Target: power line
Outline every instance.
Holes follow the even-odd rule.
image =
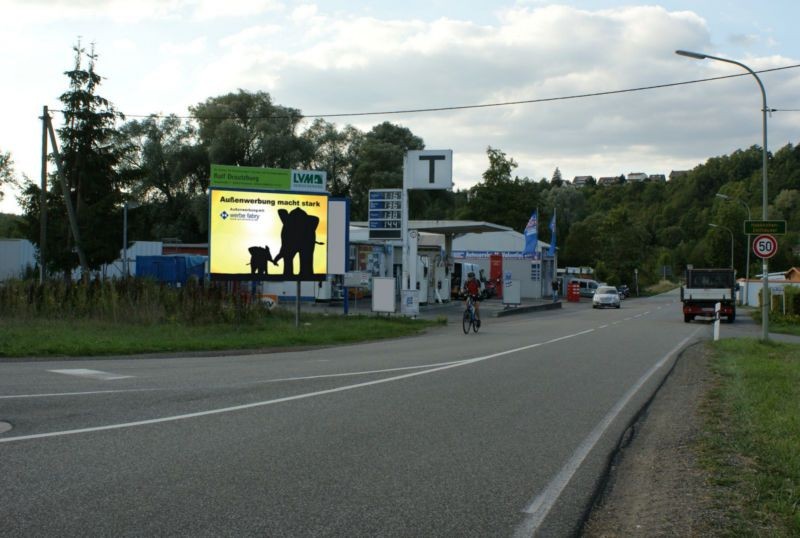
[[[555,97],[512,101],[494,103],[454,106],[408,109],[381,111],[289,115],[283,114],[259,116],[249,116],[248,119],[336,118],[343,117],[377,116],[454,111],[541,103],[570,100],[628,93],[694,84],[746,76],[751,73],[736,74],[678,82],[622,89]],[[183,116],[172,114],[122,114],[127,118],[157,118],[174,117],[180,119],[197,119],[198,116]],[[797,68],[800,64],[756,71],[756,73],[766,73]],[[203,119],[237,119],[233,114],[224,116],[199,116]],[[794,111],[800,111],[800,109],[770,109],[775,112]],[[63,110],[51,110],[55,112],[63,112]]]

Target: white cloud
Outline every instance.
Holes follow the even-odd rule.
[[[0,31],[0,44],[44,55],[0,59],[4,72],[21,72],[24,62],[42,67],[47,56],[59,56],[48,83],[34,73],[37,86],[25,92],[30,102],[9,112],[6,123],[20,126],[13,132],[0,130],[0,149],[12,151],[21,169],[36,177],[38,127],[34,116],[64,88],[61,72],[70,65],[70,45],[83,23],[93,30],[99,18],[135,17],[114,34],[111,51],[100,41],[100,73],[109,78],[103,93],[125,113],[184,112],[190,104],[237,89],[269,91],[276,102],[311,114],[413,109],[550,98],[734,74],[739,68],[719,62],[694,60],[674,55],[676,49],[698,50],[718,55],[731,54],[728,35],[759,36],[756,45],[767,43],[769,32],[744,26],[719,31],[698,13],[644,5],[595,10],[549,5],[538,1],[512,3],[493,18],[475,19],[455,13],[445,18],[387,18],[376,8],[359,8],[358,14],[326,10],[323,4],[197,0],[143,0],[134,4],[120,0],[34,1],[0,0],[0,6],[61,21],[69,28],[68,41],[29,36],[20,30]],[[693,166],[711,157],[761,143],[760,96],[751,76],[713,82],[598,97],[491,108],[431,113],[335,118],[338,124],[350,122],[365,130],[386,120],[407,126],[431,148],[453,148],[456,185],[468,186],[478,180],[486,167],[486,146],[502,149],[519,163],[518,175],[549,178],[557,165],[567,179],[575,175],[614,175],[636,171],[662,173]],[[799,109],[800,68],[761,75],[772,106]],[[770,150],[798,139],[800,114],[776,113],[770,120]],[[748,37],[735,52],[754,69],[800,63],[791,53],[748,55]],[[18,102],[20,89],[0,89],[1,102]],[[29,141],[20,150],[14,145],[18,139]]]
[[[201,54],[206,51],[206,37],[200,37],[190,41],[180,43],[166,42],[161,44],[159,48],[162,53],[169,56],[189,56]]]
[[[284,8],[283,4],[275,0],[227,0],[224,2],[217,0],[188,0],[187,3],[194,13],[194,17],[200,20],[212,20],[228,18],[233,18],[250,17],[273,11],[282,11]]]
[[[215,0],[136,0],[135,2],[127,0],[0,0],[0,8],[5,12],[13,10],[16,16],[29,20],[47,21],[66,20],[108,19],[118,22],[134,23],[146,20],[176,19],[181,17],[190,16],[198,20],[214,20],[224,18],[234,18],[249,17],[283,9],[283,4],[276,0],[229,0],[222,2]]]

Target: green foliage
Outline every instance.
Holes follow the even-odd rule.
[[[211,98],[189,109],[199,126],[198,133],[200,143],[206,150],[209,163],[249,166],[261,166],[279,168],[300,168],[302,164],[310,162],[314,152],[309,141],[297,135],[296,131],[302,118],[299,110],[274,104],[269,94],[261,91],[253,93],[241,89],[237,92]]]
[[[327,171],[328,189],[331,194],[338,197],[350,195],[350,187],[355,167],[358,161],[356,152],[363,142],[364,134],[354,127],[348,125],[340,131],[335,125],[322,119],[316,119],[312,124],[302,135],[314,150],[313,156],[308,165],[310,169]]]
[[[513,170],[519,165],[499,149],[488,147],[487,152],[489,167],[483,174],[483,181],[469,189],[467,196],[467,204],[456,214],[457,218],[484,221],[502,225],[521,231],[533,212],[543,200],[540,193],[544,187],[526,178],[511,177]]]
[[[0,152],[0,200],[2,200],[4,196],[3,189],[4,185],[10,185],[15,183],[14,163],[9,152]]]
[[[64,73],[69,78],[69,89],[59,97],[63,104],[64,126],[57,131],[61,142],[60,163],[67,186],[68,194],[75,209],[82,249],[90,269],[95,269],[119,256],[119,231],[122,225],[120,207],[125,180],[117,171],[124,154],[111,141],[116,137],[115,122],[120,116],[106,99],[96,94],[102,78],[95,70],[96,56],[93,49],[88,54],[79,44],[74,47],[75,57],[74,68]],[[74,240],[68,222],[63,188],[56,175],[51,175],[47,199],[48,218],[46,260],[49,271],[62,271],[67,275],[78,263]],[[20,199],[26,218],[26,234],[33,243],[39,245],[40,188],[29,182]]]
[[[367,216],[369,190],[377,188],[402,188],[403,159],[407,150],[424,150],[424,142],[407,128],[396,125],[389,122],[385,122],[376,126],[364,136],[355,149],[355,164],[350,182],[351,210],[353,220],[365,220]]]
[[[192,125],[174,116],[159,118],[152,116],[144,120],[128,122],[121,127],[116,143],[127,156],[119,170],[132,184],[129,198],[140,206],[129,210],[129,239],[134,240],[158,240],[168,237],[178,238],[185,242],[203,242],[207,240],[207,221],[208,155],[206,149],[196,143],[196,131]]]
[[[720,535],[796,536],[800,534],[800,450],[800,413],[800,346],[784,344],[762,344],[752,340],[734,339],[715,343],[712,367],[717,375],[717,382],[704,407],[707,427],[701,442],[703,460],[715,482],[722,487],[723,493],[716,501],[729,522],[729,529],[720,529]]]
[[[0,213],[0,238],[24,238],[25,236],[23,229],[24,221],[22,217],[11,214]]]

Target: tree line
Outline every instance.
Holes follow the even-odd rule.
[[[123,203],[129,202],[129,236],[130,240],[176,239],[190,244],[207,242],[209,165],[216,164],[326,170],[330,194],[351,198],[351,221],[366,220],[370,188],[401,188],[404,152],[425,148],[424,140],[403,126],[384,121],[366,132],[349,125],[342,127],[319,118],[304,128],[302,111],[275,103],[267,92],[243,90],[209,98],[191,107],[188,119],[173,115],[127,120],[98,90],[102,80],[96,70],[96,55],[77,44],[73,68],[65,72],[69,88],[60,96],[64,123],[58,131],[62,164],[70,198],[76,211],[82,244],[91,269],[120,257]],[[598,278],[616,284],[631,282],[636,269],[643,284],[680,273],[685,265],[727,267],[730,263],[730,229],[734,240],[734,267],[744,276],[747,242],[742,230],[747,206],[758,221],[761,214],[761,149],[756,146],[711,159],[672,181],[620,182],[614,185],[587,184],[579,189],[563,179],[557,167],[551,180],[516,176],[517,162],[500,149],[487,147],[487,170],[472,188],[454,191],[411,191],[411,219],[466,219],[492,222],[522,231],[532,211],[539,208],[540,239],[549,241],[548,222],[556,210],[559,266],[594,266]],[[780,238],[780,250],[769,266],[775,269],[800,264],[800,147],[789,144],[769,156],[769,218],[787,220],[789,233]],[[77,265],[63,191],[52,173],[47,194],[47,272],[66,274]],[[27,181],[19,199],[24,212],[20,223],[14,222],[19,234],[39,245],[41,192],[38,184]],[[0,152],[0,186],[13,180],[13,163],[9,154]],[[751,255],[751,275],[761,267]]]

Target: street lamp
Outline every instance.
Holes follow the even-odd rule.
[[[676,54],[696,59],[706,59],[715,60],[736,65],[748,71],[756,80],[759,86],[762,96],[762,122],[763,130],[762,167],[762,220],[766,221],[768,217],[767,212],[767,202],[768,198],[767,191],[767,111],[768,113],[766,94],[764,87],[760,79],[757,75],[751,68],[744,64],[733,60],[689,51],[677,50]],[[768,263],[765,257],[762,261],[763,280],[762,303],[762,341],[768,341],[769,337],[769,300]]]
[[[719,225],[711,223],[709,223],[710,228],[711,227],[724,229],[728,231],[731,237],[731,249],[730,266],[733,270],[734,266],[734,239],[732,230],[724,226]]]
[[[133,202],[125,201],[123,208],[123,268],[124,278],[129,278],[128,242],[128,209],[134,209],[140,206],[137,202]]]
[[[749,304],[749,275],[750,253],[751,248],[750,239],[750,234],[746,234],[747,239],[746,250],[746,274],[745,291],[746,303],[743,301],[741,304]],[[741,199],[732,197],[721,193],[717,193],[716,196],[722,199],[730,201],[731,200],[739,202],[745,209],[748,216],[748,220],[752,220],[752,218],[749,206]]]

